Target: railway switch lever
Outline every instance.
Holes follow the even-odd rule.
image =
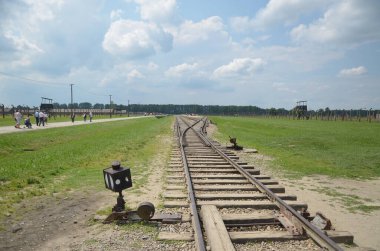
[[[243,147],[238,145],[237,143],[237,139],[235,138],[231,138],[233,137],[229,136],[230,142],[231,144],[232,142],[233,146],[226,147],[228,148],[236,150],[242,150],[243,148]]]
[[[117,198],[117,204],[113,207],[112,211],[115,212],[121,212],[125,210],[125,202],[123,198],[122,191],[123,190],[132,187],[132,183],[131,174],[130,168],[122,167],[119,161],[116,161],[112,162],[111,167],[104,169],[103,172],[104,179],[105,185],[106,188],[119,193],[119,195]]]

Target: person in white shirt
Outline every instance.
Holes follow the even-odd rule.
[[[20,124],[22,119],[22,114],[18,111],[20,110],[16,110],[15,115],[14,113],[14,117],[16,121],[15,129],[16,128],[20,128]]]
[[[45,126],[45,116],[44,112],[40,111],[39,114],[39,127],[42,123],[42,126]]]
[[[34,114],[35,119],[37,127],[39,124],[39,111],[36,111]]]

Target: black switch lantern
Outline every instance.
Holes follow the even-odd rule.
[[[114,206],[113,211],[116,212],[120,212],[124,210],[125,208],[125,202],[123,198],[122,191],[123,190],[132,187],[132,182],[130,169],[128,168],[121,167],[120,162],[118,161],[114,161],[111,167],[103,170],[104,179],[106,188],[119,193],[119,195],[117,199],[117,204]]]

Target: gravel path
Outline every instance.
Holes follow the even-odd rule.
[[[44,126],[39,126],[33,125],[33,129],[24,128],[18,129],[13,126],[4,126],[0,127],[0,134],[10,133],[31,132],[29,131],[41,130],[45,129],[61,127],[72,126],[77,126],[87,124],[99,123],[106,122],[123,120],[144,118],[151,117],[153,116],[141,116],[139,117],[126,117],[120,118],[100,119],[96,119],[91,122],[87,121],[87,122],[82,121],[84,120],[78,120],[73,123],[71,121],[63,122],[48,122],[48,124]]]

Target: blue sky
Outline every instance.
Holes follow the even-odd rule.
[[[308,100],[310,108],[315,109],[329,107],[334,109],[369,108],[380,109],[380,1],[374,0],[259,0],[255,1],[239,0],[230,1],[216,0],[116,0],[112,1],[100,0],[1,0],[0,5],[0,103],[7,105],[15,104],[39,105],[42,97],[52,98],[55,102],[70,103],[70,84],[74,84],[74,102],[109,103],[109,94],[117,104],[137,103],[224,105],[256,105],[264,108],[275,107],[292,108],[297,100]]]

